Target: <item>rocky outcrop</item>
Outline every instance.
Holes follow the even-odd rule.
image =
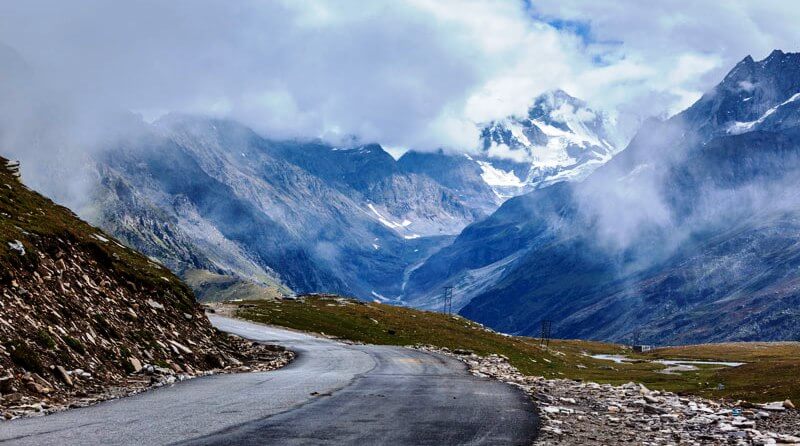
[[[67,209],[56,205],[17,182],[10,170],[0,169],[0,414],[7,419],[31,412],[51,411],[71,405],[82,405],[217,370],[233,370],[258,364],[268,368],[285,363],[292,356],[278,348],[254,345],[222,334],[212,327],[189,289],[166,268],[125,247],[112,238],[78,219]]]

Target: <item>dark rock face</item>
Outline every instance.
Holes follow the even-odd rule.
[[[800,131],[797,127],[800,55],[775,52],[763,61],[743,60],[717,87],[684,112],[663,123],[651,122],[643,127],[625,151],[578,184],[565,184],[555,210],[548,198],[558,191],[553,186],[507,202],[492,216],[465,229],[455,242],[440,253],[452,259],[472,259],[471,265],[433,257],[410,276],[425,287],[426,279],[440,273],[453,282],[470,298],[468,275],[506,258],[506,264],[460,313],[506,332],[534,334],[543,319],[553,320],[557,336],[629,341],[634,331],[640,330],[643,341],[655,343],[795,339],[800,335],[800,318],[796,237],[800,215],[800,202],[793,191],[800,177]],[[494,242],[509,233],[513,249]],[[501,247],[487,257],[486,245]]]
[[[685,121],[693,124],[698,133],[707,136],[727,133],[735,127],[734,123],[743,123],[756,121],[774,107],[778,106],[798,92],[797,87],[800,83],[800,53],[785,53],[776,49],[764,60],[756,62],[749,56],[739,62],[715,88],[682,114]],[[784,112],[797,108],[793,106],[789,108],[782,107]]]

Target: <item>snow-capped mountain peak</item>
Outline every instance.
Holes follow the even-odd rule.
[[[482,146],[485,159],[481,164],[487,184],[494,187],[499,196],[511,196],[561,181],[570,180],[577,181],[584,178],[595,169],[609,160],[624,147],[627,140],[616,132],[614,119],[607,114],[591,109],[586,103],[559,89],[541,95],[535,99],[526,116],[512,116],[488,123],[482,131]]]
[[[800,123],[800,53],[786,53],[776,49],[765,59],[758,61],[748,56],[738,63],[715,88],[706,94],[695,104],[681,114],[682,120],[692,128],[697,129],[703,139],[725,134],[734,135],[759,130],[772,131],[790,128]]]

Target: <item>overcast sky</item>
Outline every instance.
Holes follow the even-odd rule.
[[[272,137],[321,137],[334,140],[348,135],[394,147],[433,148],[469,148],[477,143],[476,123],[524,111],[534,96],[548,89],[562,88],[600,108],[658,115],[679,111],[716,83],[739,60],[749,54],[759,60],[775,48],[796,52],[800,43],[800,9],[795,1],[678,0],[657,2],[630,0],[456,1],[452,0],[318,1],[142,0],[138,1],[78,0],[14,0],[0,2],[0,41],[18,52],[52,91],[68,95],[73,102],[89,108],[118,107],[139,111],[148,119],[168,111],[204,113],[235,118]]]

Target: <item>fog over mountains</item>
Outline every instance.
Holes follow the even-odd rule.
[[[491,214],[505,199],[560,180],[581,178],[617,151],[606,139],[611,131],[599,116],[562,91],[538,98],[526,120],[515,118],[487,125],[485,151],[475,154],[407,152],[397,161],[377,144],[341,148],[320,142],[270,141],[238,123],[172,114],[150,125],[139,123],[134,134],[102,150],[95,158],[100,185],[92,204],[94,220],[140,250],[158,258],[177,271],[204,270],[262,284],[282,284],[298,292],[324,291],[351,294],[364,298],[416,304],[407,280],[413,270],[466,226]],[[533,139],[497,139],[505,134],[514,135],[522,125]]]
[[[714,88],[687,110],[664,122],[647,122],[624,151],[581,183],[561,184],[510,200],[489,218],[466,228],[451,246],[439,252],[415,272],[411,279],[428,284],[445,265],[464,264],[450,282],[468,289],[468,274],[503,265],[503,269],[460,312],[507,332],[534,334],[543,319],[553,320],[558,336],[625,340],[638,330],[646,342],[665,343],[798,338],[797,238],[800,204],[797,194],[799,135],[800,54],[789,54],[776,50],[761,62],[747,56]]]
[[[36,189],[75,209],[79,214],[186,278],[204,274],[225,279],[225,283],[271,288],[280,292],[330,292],[431,309],[440,308],[442,287],[454,286],[454,305],[463,315],[508,333],[535,334],[542,320],[553,320],[556,336],[624,340],[639,332],[646,341],[660,343],[795,338],[798,334],[796,237],[799,206],[796,194],[800,140],[800,55],[776,51],[760,62],[746,57],[690,108],[666,120],[647,120],[634,136],[624,132],[613,114],[595,108],[559,89],[536,96],[526,113],[475,124],[479,146],[434,151],[410,149],[395,159],[381,144],[272,137],[236,121],[197,114],[166,114],[151,122],[127,111],[101,107],[77,114],[70,99],[42,88],[21,55],[4,47],[0,115],[4,155],[22,160],[23,177]]]
[[[9,74],[4,126],[10,152],[22,161],[29,182],[141,251],[157,259],[187,278],[223,275],[230,284],[248,283],[276,288],[282,292],[336,292],[371,299],[405,302],[411,290],[406,288],[409,274],[437,249],[448,244],[465,226],[488,216],[508,198],[564,178],[579,178],[617,150],[606,141],[613,129],[606,118],[560,90],[537,98],[526,118],[513,117],[480,126],[484,129],[483,149],[464,152],[407,152],[396,160],[377,144],[335,145],[317,140],[274,140],[234,121],[193,115],[169,114],[149,124],[138,117],[118,110],[81,116],[65,98],[28,93],[39,89],[36,79],[20,73],[26,70],[24,59],[10,50],[3,57],[19,68]],[[40,108],[52,108],[53,120],[25,119],[16,109],[36,116]],[[520,127],[531,139],[503,139],[505,134],[525,137]]]
[[[482,215],[480,208],[468,206],[456,193],[425,176],[399,170],[397,162],[377,145],[341,149],[320,143],[277,142],[264,139],[235,122],[171,116],[143,129],[143,133],[98,156],[98,174],[102,183],[96,203],[96,217],[100,223],[143,251],[165,261],[175,269],[201,269],[262,282],[278,281],[299,292],[321,291],[353,294],[363,298],[397,295],[405,267],[427,255],[429,250],[446,240],[446,228],[462,226]],[[494,197],[487,187],[482,191],[489,201]]]

